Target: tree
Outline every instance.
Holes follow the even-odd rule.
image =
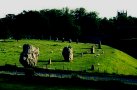
[[[0,35],[3,40],[4,38],[4,40],[8,38],[12,37],[12,32],[14,28],[14,24],[15,16],[14,14],[7,14],[5,18],[0,19],[0,24],[1,28],[0,26],[1,30],[1,35]]]

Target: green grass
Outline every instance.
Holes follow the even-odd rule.
[[[95,44],[87,43],[82,43],[76,44],[76,42],[72,42],[72,43],[57,41],[59,42],[44,40],[21,40],[18,42],[14,40],[9,40],[6,42],[0,42],[0,65],[11,64],[13,64],[14,66],[15,62],[17,66],[22,66],[19,62],[20,53],[22,52],[22,48],[23,44],[31,44],[35,46],[40,48],[40,53],[37,66],[45,68],[46,66],[46,64],[48,68],[58,69],[62,69],[77,70],[85,70],[89,72],[95,72],[108,73],[112,74],[113,73],[117,74],[132,75],[137,75],[137,61],[136,59],[121,51],[111,47],[104,45],[102,45],[102,49],[97,49],[96,47],[96,53],[94,54],[90,54],[90,49],[92,45],[96,45]],[[64,62],[62,55],[62,49],[66,46],[67,46],[70,45],[73,47],[74,53],[74,61],[72,62]],[[92,63],[95,67],[95,69],[94,71],[90,71],[90,70]],[[51,58],[52,62],[52,64],[50,65],[47,65],[49,58]],[[81,58],[81,53],[85,53],[84,54]],[[105,53],[102,53],[103,52]]]

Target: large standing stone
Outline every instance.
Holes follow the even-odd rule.
[[[20,55],[20,59],[19,60],[20,62],[23,66],[28,68],[29,67],[35,67],[37,63],[39,52],[39,48],[37,48],[33,46],[28,44],[24,44],[23,47],[23,51]]]
[[[64,58],[64,60],[68,61],[72,61],[73,59],[73,48],[70,46],[66,47],[65,46],[62,52],[62,54]]]

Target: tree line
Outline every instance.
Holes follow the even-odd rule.
[[[70,10],[70,9],[66,7],[67,8],[57,9],[45,9],[37,11],[32,10],[28,11],[24,11],[17,15],[11,14],[7,14],[5,17],[0,19],[0,39],[2,39],[13,38],[18,40],[21,39],[49,39],[49,38],[53,39],[57,38],[62,39],[60,38],[65,38],[66,40],[70,38],[73,40],[79,39],[82,41],[91,41],[93,38],[94,40],[98,38],[104,40],[107,38],[120,39],[126,39],[137,38],[137,17],[127,16],[127,12],[117,12],[117,16],[110,18],[100,18],[97,12],[87,12],[85,8],[77,8],[74,10]]]

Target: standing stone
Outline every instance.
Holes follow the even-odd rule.
[[[99,41],[98,45],[98,49],[101,49],[101,41]]]
[[[49,40],[51,40],[51,36],[49,36]]]
[[[62,52],[62,54],[64,58],[64,60],[68,61],[72,61],[73,59],[73,48],[70,46],[66,47],[65,46]]]
[[[79,42],[79,40],[77,38],[76,41],[77,45]]]
[[[91,48],[91,54],[94,54],[95,52],[95,47],[93,45]]]
[[[37,48],[33,46],[28,44],[24,44],[23,47],[23,51],[20,55],[20,59],[19,60],[22,65],[27,68],[31,67],[35,67],[37,64],[39,52],[39,48]]]
[[[58,37],[57,38],[56,36],[55,41],[58,41]]]
[[[62,38],[62,42],[64,42],[64,40],[66,39]]]
[[[49,62],[49,64],[52,64],[51,59],[50,57]]]
[[[71,41],[73,40],[69,39],[69,43],[73,42]]]
[[[83,57],[83,51],[81,54],[81,57]]]

